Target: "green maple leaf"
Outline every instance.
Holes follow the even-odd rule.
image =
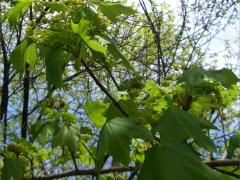
[[[234,135],[230,137],[229,142],[229,144],[227,150],[227,158],[232,158],[234,154],[234,151],[238,148],[240,148],[240,131],[237,131]]]
[[[121,99],[121,97],[120,96],[119,104],[125,112],[131,116],[131,117],[135,117],[133,116],[136,115],[137,111],[137,104],[131,99]],[[124,117],[124,116],[120,110],[112,103],[111,103],[107,109],[105,113],[105,115],[107,119],[108,120],[113,119],[115,117]],[[118,101],[118,95],[115,94],[114,96]],[[125,95],[123,94],[122,94],[123,96]]]
[[[179,83],[182,82],[186,82],[187,85],[190,86],[190,87],[199,85],[199,83],[203,82],[204,78],[206,77],[211,78],[222,84],[225,88],[229,88],[234,84],[235,84],[240,81],[240,80],[232,71],[232,70],[224,68],[220,70],[205,70],[202,68],[191,68],[193,69],[188,69],[183,76],[183,77],[180,78]]]
[[[15,69],[20,73],[24,73],[26,63],[27,63],[33,68],[36,63],[38,59],[36,51],[36,46],[31,39],[27,38],[26,38],[14,49],[10,56],[10,61],[12,62],[14,69]]]
[[[68,147],[71,152],[75,152],[78,148],[79,144],[80,128],[73,126],[68,126],[70,127],[64,126],[59,129],[58,130],[55,134],[52,140],[52,146],[53,148],[57,146],[66,147]]]
[[[96,160],[96,166],[99,170],[104,162],[105,155],[110,154],[117,161],[125,165],[127,165],[130,159],[129,157],[130,149],[129,144],[130,146],[130,140],[133,138],[151,139],[151,135],[149,130],[144,127],[138,124],[133,120],[129,118],[116,118],[109,120],[103,127],[100,133],[100,137],[98,142]]]
[[[33,142],[36,140],[37,140],[39,144],[44,145],[47,141],[48,143],[49,136],[52,134],[53,124],[52,122],[47,122],[37,121],[36,123],[31,126],[30,130],[31,136],[30,141]]]
[[[63,12],[69,11],[70,9],[65,4],[57,2],[42,2],[43,5],[47,7],[49,7],[53,10],[58,12],[62,11]]]
[[[225,88],[229,88],[234,84],[235,84],[240,81],[240,80],[232,71],[232,70],[224,68],[220,70],[211,70],[206,73],[208,77],[212,78],[220,82]]]
[[[89,100],[87,100],[85,104],[84,109],[86,113],[89,117],[91,121],[95,124],[96,127],[101,127],[105,124],[106,120],[106,119],[103,114],[105,112],[106,108],[106,103],[105,105],[102,101],[98,100],[97,100],[93,102],[92,102]]]
[[[4,161],[4,165],[3,167],[1,176],[2,180],[9,180],[13,178],[20,179],[23,177],[24,171],[27,164],[25,160],[20,158],[19,159],[11,158],[5,158]]]
[[[113,59],[117,60],[121,59],[122,60],[122,64],[128,69],[130,70],[134,70],[134,69],[130,63],[127,59],[122,53],[117,46],[117,43],[110,37],[106,34],[102,33],[98,33],[99,36],[108,42],[107,47],[108,53],[112,55]]]
[[[179,79],[179,83],[184,82],[186,82],[187,85],[192,86],[199,84],[204,78],[205,74],[205,70],[201,68],[190,68],[192,69],[188,69],[183,76]]]
[[[53,85],[58,88],[62,86],[62,74],[64,69],[64,65],[66,62],[65,54],[63,50],[61,49],[52,49],[48,51],[46,57],[45,56],[46,74],[46,78],[49,84],[52,85]]]
[[[159,144],[155,146],[148,150],[145,154],[145,159],[143,167],[138,177],[139,180],[197,180],[195,179],[204,180],[222,180],[222,178],[213,170],[203,163],[190,146],[186,144],[181,142],[171,141],[164,141]]]
[[[92,39],[93,38],[89,36],[90,22],[87,20],[82,18],[79,23],[80,24],[74,24],[72,21],[71,25],[72,31],[77,34],[79,34],[79,35],[86,45],[92,50],[98,53],[100,53],[106,56],[106,49],[102,46],[96,41]]]
[[[12,28],[17,22],[24,14],[28,9],[30,5],[35,1],[33,0],[21,0],[11,9],[10,10],[7,14],[7,17],[10,25],[10,29],[12,29]]]
[[[117,60],[120,59],[124,60],[123,61],[123,65],[128,69],[133,70],[133,68],[129,62],[126,58],[120,51],[114,43],[108,43],[108,47],[107,47],[110,54],[112,54],[113,58]]]
[[[125,6],[120,4],[121,3],[114,3],[108,2],[106,3],[100,3],[99,5],[99,9],[103,14],[105,16],[113,22],[116,22],[116,18],[121,15],[123,14],[126,15],[133,15],[137,13],[138,12],[134,10],[130,7]]]
[[[172,106],[167,109],[160,118],[160,119],[157,124],[156,123],[153,127],[153,131],[156,132],[160,132],[160,134],[161,138],[166,139],[173,140],[182,141],[186,140],[190,138],[193,138],[196,143],[200,146],[206,148],[210,150],[215,150],[215,146],[211,140],[206,136],[202,130],[203,129],[215,129],[215,127],[211,125],[211,124],[204,120],[200,119],[193,115],[176,107]]]

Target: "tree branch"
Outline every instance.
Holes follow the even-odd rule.
[[[7,53],[5,41],[3,35],[2,27],[2,23],[0,21],[0,40],[3,57],[3,65],[4,63],[3,69],[4,67],[3,74],[3,83],[1,91],[2,95],[1,96],[1,100],[0,117],[0,121],[1,123],[2,119],[4,120],[3,125],[4,128],[3,133],[3,139],[4,143],[6,143],[7,135],[6,136],[7,128],[7,117],[8,105],[9,97],[8,99],[9,89],[9,80],[10,72],[9,74],[10,67],[10,63],[8,60],[8,55]]]
[[[42,177],[33,177],[32,179],[35,180],[50,180],[54,179],[67,177],[72,176],[81,176],[85,175],[95,176],[99,174],[106,174],[116,172],[120,173],[123,172],[131,171],[135,171],[137,168],[133,166],[129,166],[131,167],[117,167],[106,169],[101,170],[99,171],[95,169],[84,170],[74,171],[70,171],[57,174],[53,175],[50,175]],[[26,180],[30,180],[31,178],[23,178]]]
[[[28,136],[28,112],[29,100],[30,82],[30,70],[29,65],[30,64],[26,63],[25,68],[25,73],[23,85],[24,87],[23,101],[22,118],[21,136],[22,138],[26,139]],[[31,7],[30,5],[29,12],[30,12],[29,15],[30,15],[29,20],[32,21],[33,17],[32,5]]]
[[[99,171],[95,169],[84,170],[80,170],[76,171],[77,170],[71,171],[69,171],[57,174],[49,175],[41,177],[36,177],[30,178],[26,177],[23,179],[28,180],[32,179],[35,180],[49,180],[67,177],[74,176],[95,176],[99,174],[106,174],[115,172],[116,173],[128,172],[131,171],[136,172],[140,169],[139,168],[134,166],[131,166],[127,167],[115,167],[107,169],[103,169]],[[231,166],[240,166],[240,160],[217,160],[215,161],[211,161],[205,162],[205,164],[214,169],[218,167]],[[224,172],[221,172],[226,174],[225,170]],[[232,176],[233,173],[230,172]],[[215,169],[218,170],[220,169]],[[228,174],[230,175],[229,172]]]
[[[26,64],[24,81],[23,83],[24,87],[23,101],[22,118],[21,136],[22,137],[26,139],[27,138],[28,126],[28,111],[29,95],[29,66],[30,65]]]
[[[240,166],[240,160],[214,160],[216,161],[211,161],[205,162],[205,164],[212,168],[217,167],[232,166]]]
[[[158,78],[157,82],[160,86],[161,76],[161,66],[162,64],[162,69],[164,77],[166,77],[167,73],[166,75],[165,63],[163,57],[162,47],[161,45],[160,32],[157,31],[153,22],[147,10],[147,8],[143,0],[139,0],[139,2],[143,10],[149,24],[150,28],[150,29],[152,32],[154,36],[155,42],[157,46],[157,54],[158,62],[157,60],[158,66],[157,64],[158,68],[157,66],[158,72]]]

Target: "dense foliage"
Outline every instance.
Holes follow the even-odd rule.
[[[235,179],[240,177],[239,154],[240,131],[237,126],[239,119],[239,78],[231,67],[217,69],[210,65],[206,65],[207,45],[224,27],[235,22],[238,15],[237,5],[240,1],[205,1],[195,2],[181,1],[178,12],[174,12],[167,3],[157,3],[153,1],[139,1],[139,6],[132,8],[121,2],[113,2],[101,0],[64,0],[60,1],[30,0],[11,1],[7,0],[1,2],[0,36],[1,48],[0,76],[2,80],[0,120],[1,124],[0,163],[1,180],[16,179],[48,179],[78,177],[85,179],[121,179],[160,180],[208,180]]]

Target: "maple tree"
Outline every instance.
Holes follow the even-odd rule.
[[[208,35],[212,35],[206,26],[216,23],[220,28],[222,18],[226,16],[232,20],[237,11],[235,7],[239,1],[205,2],[206,9],[194,4],[188,7],[186,1],[181,1],[182,12],[182,24],[174,24],[175,16],[166,3],[161,4],[162,11],[152,0],[148,7],[143,0],[139,1],[142,13],[120,2],[71,0],[61,1],[29,0],[11,1],[1,1],[0,39],[1,43],[1,73],[2,81],[0,119],[1,123],[0,166],[1,179],[45,179],[68,178],[73,175],[88,179],[131,179],[136,178],[141,180],[220,179],[235,179],[240,177],[239,162],[239,153],[240,131],[233,128],[238,117],[235,105],[239,98],[239,78],[229,67],[218,70],[211,67],[203,68],[204,60],[204,43],[209,42]],[[195,13],[196,7],[201,9],[197,11],[208,16],[200,26],[196,23],[194,28],[189,25],[188,13]],[[214,10],[217,15],[213,15]]]

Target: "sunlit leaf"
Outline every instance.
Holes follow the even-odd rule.
[[[43,2],[43,5],[47,7],[50,7],[52,10],[60,12],[61,11],[65,12],[66,11],[70,10],[65,4],[58,2]]]
[[[106,108],[106,103],[105,105],[102,101],[98,100],[97,100],[93,102],[92,102],[89,100],[87,100],[85,104],[84,109],[86,113],[90,119],[95,125],[97,127],[101,127],[105,124],[106,120],[105,116],[104,118],[104,113],[107,107]]]
[[[28,9],[29,7],[35,0],[21,0],[11,9],[10,10],[7,15],[8,20],[10,25],[10,29],[15,25]]]
[[[32,44],[30,44],[27,48],[25,52],[25,58],[27,63],[33,68],[36,63],[37,63],[38,59],[38,57],[36,51],[36,46],[33,42]]]
[[[26,38],[14,49],[10,56],[10,60],[13,64],[14,69],[16,69],[19,73],[23,73],[24,72],[26,63],[27,63],[32,67],[34,67],[38,59],[36,51],[36,46],[32,41],[31,39]]]
[[[101,53],[106,56],[106,49],[102,46],[95,40],[94,40],[89,36],[89,32],[88,32],[90,27],[88,26],[90,26],[90,22],[89,21],[82,18],[79,23],[80,24],[74,24],[72,21],[71,25],[73,32],[79,34],[81,38],[90,49],[97,52]]]
[[[25,69],[26,60],[25,59],[25,52],[27,48],[28,44],[28,40],[26,39],[14,49],[10,56],[10,60],[12,63],[13,64],[13,68],[17,70],[19,73],[23,73]]]
[[[121,15],[123,14],[126,15],[133,15],[137,13],[138,12],[134,10],[130,7],[129,7],[122,5],[121,4],[116,2],[116,3],[107,2],[105,3],[100,3],[99,6],[99,10],[109,19],[114,22],[116,22],[116,18]]]

